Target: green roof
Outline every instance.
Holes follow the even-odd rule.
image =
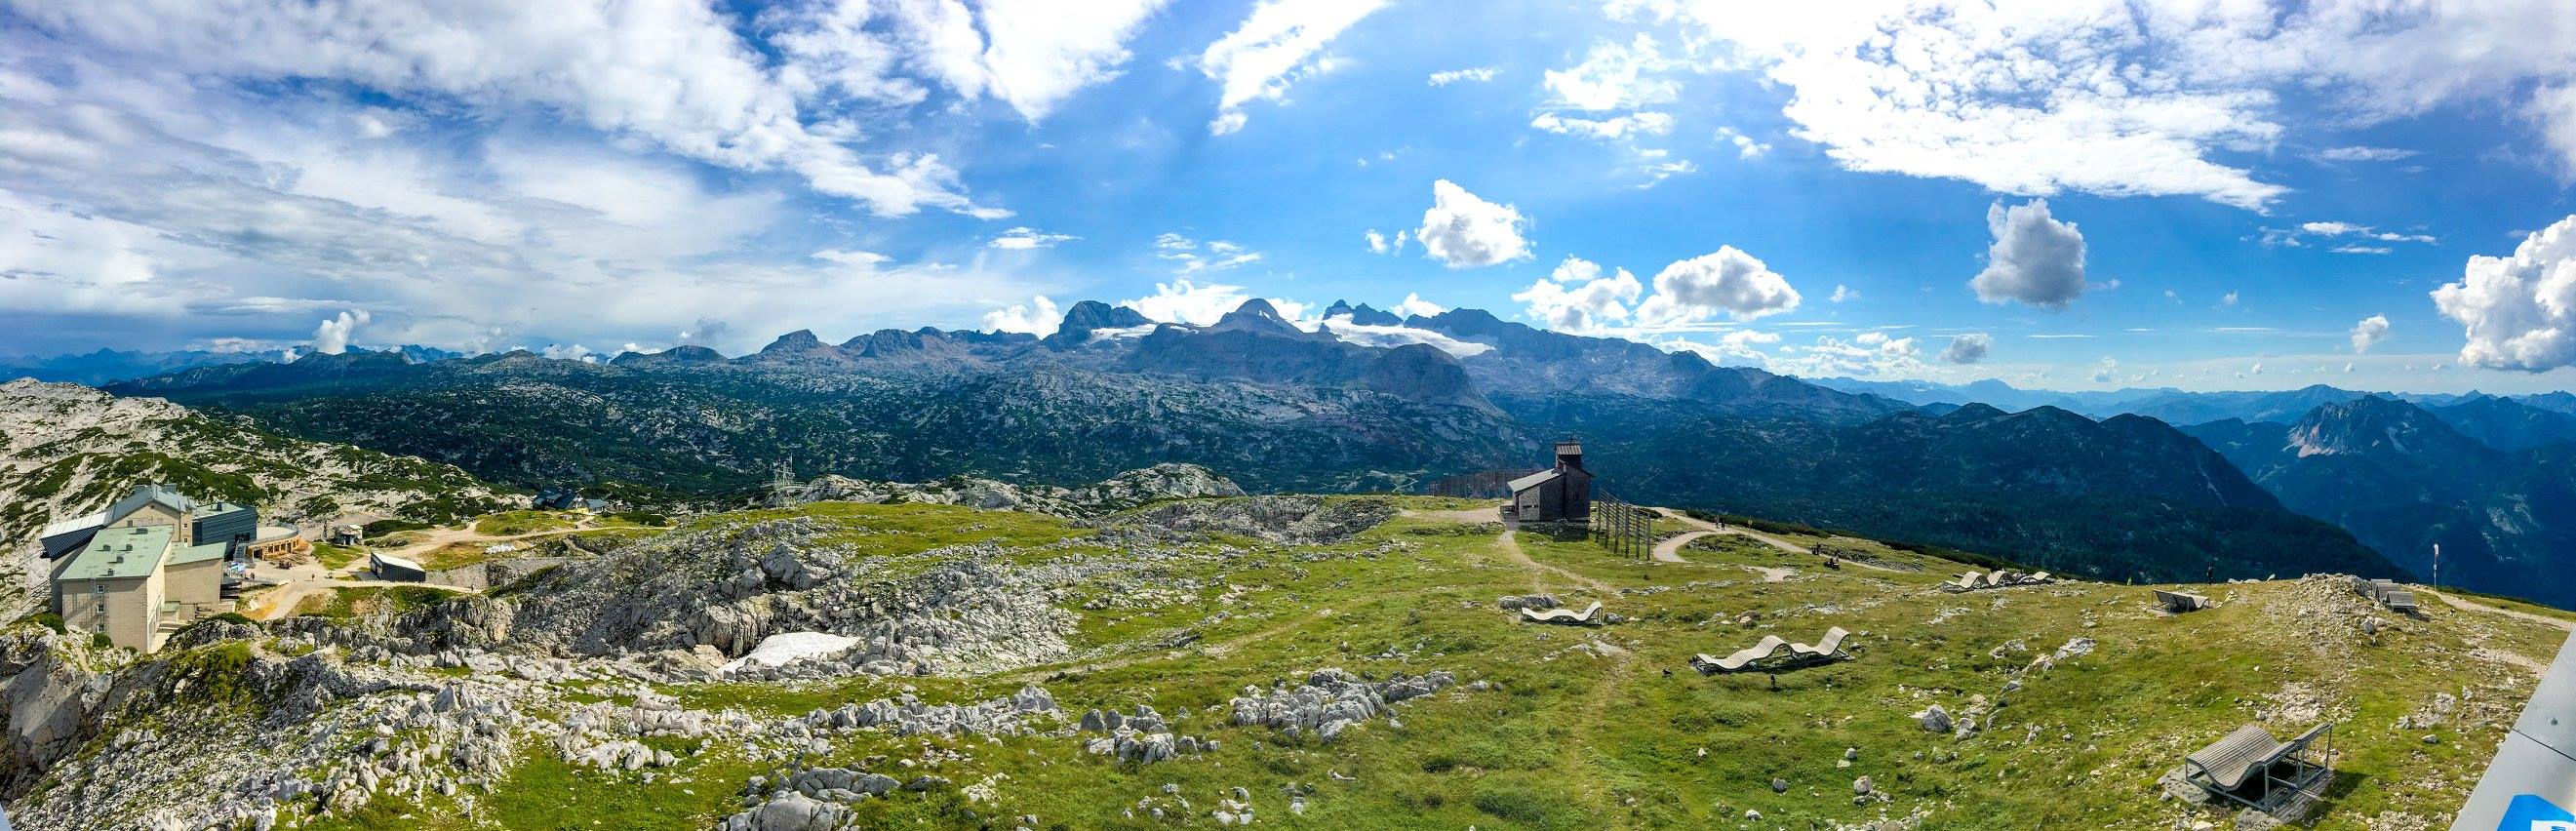
[[[217,542],[176,549],[170,553],[164,561],[165,565],[173,566],[223,558],[229,549],[229,542]]]
[[[61,573],[60,580],[81,580],[135,578],[147,576],[159,567],[172,545],[174,527],[157,525],[103,529],[76,555],[76,559]]]

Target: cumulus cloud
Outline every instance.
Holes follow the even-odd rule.
[[[1009,250],[1025,250],[1051,247],[1059,243],[1080,239],[1074,235],[1044,232],[1024,226],[1009,229],[990,239],[987,244],[993,248]]]
[[[1919,357],[1919,346],[1913,338],[1892,338],[1880,333],[1869,333],[1879,337],[1858,337],[1850,340],[1829,336],[1820,336],[1810,345],[1784,345],[1764,364],[1769,370],[1801,377],[1921,377],[1929,369]]]
[[[675,345],[687,345],[711,348],[718,348],[722,339],[730,333],[731,327],[726,321],[701,316],[688,328],[678,332],[674,339]]]
[[[1637,308],[1638,320],[1648,325],[1667,325],[1706,320],[1721,314],[1742,321],[1796,309],[1803,298],[1782,276],[1770,270],[1764,262],[1730,245],[1722,245],[1716,252],[1671,263],[1657,273],[1653,281],[1655,294]]]
[[[2109,356],[2104,356],[2100,360],[2095,369],[2088,378],[2093,382],[2099,384],[2108,384],[2113,383],[2118,362]],[[2253,372],[2261,373],[2261,364],[2256,364]]]
[[[1410,239],[1411,231],[1399,230],[1391,239],[1373,228],[1364,233],[1364,240],[1371,254],[1389,255],[1400,254]]]
[[[347,4],[319,13],[310,4],[269,0],[221,5],[148,3],[141,0],[101,0],[19,10],[32,23],[160,67],[253,84],[302,79],[350,83],[397,96],[428,96],[489,109],[540,108],[599,130],[636,137],[675,154],[746,172],[791,170],[816,192],[854,200],[883,215],[903,215],[927,206],[991,216],[1003,212],[973,204],[962,192],[953,169],[935,155],[905,151],[865,155],[845,140],[848,130],[807,114],[812,87],[765,67],[766,59],[734,30],[731,19],[708,4],[668,3],[610,9],[561,4],[497,4],[441,16],[436,26],[422,25],[416,11],[399,5]]]
[[[2445,284],[2431,292],[2439,313],[2465,327],[2467,339],[2458,356],[2461,365],[2539,373],[2576,363],[2576,216],[2570,216],[2528,236],[2509,257],[2470,256],[2461,280]]]
[[[1036,295],[1029,304],[1017,304],[987,312],[981,319],[982,329],[998,332],[1031,334],[1040,337],[1052,335],[1060,326],[1063,314],[1054,301],[1044,295]]]
[[[1185,277],[1166,283],[1157,283],[1154,295],[1122,301],[1118,304],[1128,307],[1155,321],[1199,325],[1211,325],[1253,297],[1243,286],[1214,283],[1197,283]],[[1284,316],[1292,320],[1301,317],[1306,305],[1282,298],[1265,298]]]
[[[1453,83],[1468,82],[1481,83],[1491,81],[1499,71],[1496,67],[1486,66],[1434,72],[1427,77],[1427,84],[1434,87],[1446,86]]]
[[[1837,304],[1859,299],[1862,295],[1859,291],[1851,289],[1845,285],[1837,284],[1828,298],[1829,302]]]
[[[1384,0],[1262,0],[1236,29],[1207,47],[1197,61],[1202,72],[1220,85],[1219,113],[1209,124],[1210,133],[1222,135],[1241,129],[1248,121],[1243,105],[1255,100],[1281,101],[1293,83],[1331,70],[1337,63],[1322,50],[1345,30],[1385,5]]]
[[[1484,267],[1529,258],[1529,245],[1522,234],[1526,221],[1514,205],[1490,202],[1443,178],[1434,182],[1434,205],[1426,211],[1421,225],[1413,237],[1423,245],[1427,256],[1450,268]]]
[[[2365,352],[2383,340],[2388,334],[2391,324],[2385,315],[2373,315],[2356,323],[2348,334],[2353,351],[2357,353]]]
[[[372,316],[366,309],[345,310],[334,317],[322,320],[313,333],[312,340],[313,350],[318,353],[332,355],[342,354],[347,350],[358,327],[370,322]]]
[[[1988,253],[1988,265],[1969,284],[1981,301],[1996,304],[2018,302],[2046,309],[2063,309],[2086,291],[2084,240],[2074,224],[2053,219],[2045,200],[2033,200],[2027,204],[2007,207],[2000,200],[1989,206],[1988,224],[1994,239]]]
[[[1948,363],[1962,365],[1978,363],[1988,356],[1993,346],[1993,339],[1989,333],[1968,333],[1955,336],[1940,354],[1940,359]]]
[[[1676,63],[1664,58],[1654,38],[1641,32],[1628,42],[1602,41],[1592,47],[1581,62],[1567,69],[1545,71],[1542,82],[1559,106],[1594,112],[1656,105],[1674,100],[1678,86],[1663,74]]]
[[[1404,300],[1389,308],[1390,312],[1400,317],[1427,316],[1436,316],[1446,312],[1447,308],[1423,299],[1416,293],[1408,293]]]
[[[1643,293],[1643,285],[1626,269],[1616,269],[1612,276],[1604,277],[1599,264],[1569,256],[1554,269],[1548,277],[1511,296],[1512,300],[1524,304],[1527,315],[1554,330],[1579,333],[1592,332],[1630,320],[1630,307]]]

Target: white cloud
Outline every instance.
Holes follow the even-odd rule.
[[[1263,260],[1265,255],[1233,242],[1222,240],[1199,241],[1177,233],[1167,232],[1158,236],[1154,245],[1157,258],[1176,263],[1175,273],[1184,275],[1227,270]]]
[[[2103,356],[2089,377],[2092,382],[2098,384],[2113,384],[2118,362],[2111,357]],[[2258,374],[2261,370],[2261,364],[2255,364],[2254,371]]]
[[[1988,333],[1968,333],[1955,336],[1940,354],[1940,359],[1948,363],[1962,365],[1978,363],[1988,356],[1993,346],[1993,338]]]
[[[1627,269],[1616,269],[1612,276],[1603,277],[1599,264],[1569,256],[1555,268],[1548,277],[1511,296],[1512,300],[1524,304],[1527,315],[1555,330],[1578,333],[1594,332],[1630,320],[1630,307],[1643,293],[1643,285]]]
[[[2285,190],[2256,180],[2249,171],[2209,160],[2218,151],[2260,150],[2274,144],[2282,129],[2269,118],[2270,93],[2148,59],[2176,49],[2156,12],[2133,13],[2116,3],[1972,4],[1861,2],[1838,6],[1832,15],[1800,9],[1760,9],[1714,0],[1687,4],[1698,33],[1721,44],[1726,54],[1792,91],[1783,114],[1796,124],[1792,134],[1824,146],[1827,155],[1849,170],[1966,180],[2006,194],[2042,196],[2073,190],[2112,195],[2192,195],[2258,210]]]
[[[824,249],[813,252],[810,256],[814,259],[843,266],[868,268],[887,262],[890,258],[886,255],[874,252],[855,250]]]
[[[1773,148],[1771,144],[1757,141],[1732,127],[1720,127],[1715,134],[1718,140],[1730,143],[1737,148],[1739,159],[1756,159],[1768,153]]]
[[[1575,134],[1608,141],[1617,141],[1639,136],[1668,134],[1674,125],[1674,119],[1670,114],[1649,111],[1625,114],[1605,119],[1590,119],[1563,116],[1550,112],[1543,112],[1532,119],[1531,127],[1558,134]]]
[[[2333,162],[2393,161],[2410,158],[2418,154],[2416,150],[2366,146],[2346,146],[2325,149],[2312,154],[2310,158],[2320,161]]]
[[[323,354],[335,355],[344,353],[350,345],[357,328],[369,322],[372,316],[366,309],[345,310],[334,317],[324,319],[314,331],[312,341],[314,351]]]
[[[538,108],[594,129],[636,137],[675,154],[746,172],[784,170],[799,175],[814,191],[856,201],[883,215],[903,215],[928,206],[992,217],[1001,211],[975,205],[961,192],[955,172],[935,155],[901,149],[866,156],[845,142],[846,128],[807,118],[797,86],[764,66],[764,58],[734,31],[731,19],[705,4],[676,2],[607,8],[566,3],[494,4],[440,15],[432,26],[410,7],[398,4],[344,4],[321,10],[308,3],[271,0],[218,5],[103,1],[20,8],[23,19],[154,67],[255,84],[296,79],[348,82],[399,97],[429,98],[501,114],[517,108]]]
[[[2339,221],[2312,221],[2302,223],[2294,228],[2261,228],[2261,239],[2263,245],[2279,247],[2304,247],[2306,237],[2346,237],[2381,242],[2432,243],[2437,239],[2429,234],[2378,230],[2371,226]],[[2383,254],[2390,252],[2388,247],[2357,244],[2345,244],[2332,249],[2340,253]]]
[[[1489,202],[1443,178],[1434,182],[1434,205],[1424,213],[1423,223],[1413,237],[1423,245],[1427,256],[1451,268],[1483,267],[1524,259],[1532,256],[1522,231],[1526,221],[1514,205]]]
[[[1764,262],[1730,245],[1723,245],[1713,253],[1671,263],[1657,273],[1653,281],[1655,293],[1636,309],[1640,322],[1652,326],[1704,321],[1722,313],[1736,320],[1749,320],[1798,308],[1802,297],[1782,276],[1770,270]]]
[[[1883,335],[1877,338],[1858,338],[1847,340],[1830,336],[1819,336],[1811,346],[1780,346],[1779,353],[1764,364],[1771,371],[1802,377],[1923,377],[1930,369],[1919,357],[1919,346],[1913,338],[1888,338]]]
[[[1262,0],[1238,28],[1207,47],[1197,62],[1203,74],[1220,84],[1219,114],[1210,122],[1210,133],[1222,135],[1241,129],[1248,120],[1242,105],[1257,99],[1281,101],[1292,83],[1330,70],[1335,63],[1321,52],[1337,35],[1385,5],[1383,0]]]
[[[1837,284],[1828,298],[1829,302],[1838,304],[1853,300],[1860,299],[1861,295],[1859,291],[1851,289],[1845,285]]]
[[[1043,295],[1038,295],[1028,304],[1017,304],[987,312],[981,319],[982,329],[998,332],[1031,334],[1042,338],[1054,333],[1062,323],[1063,314],[1054,301]]]
[[[1677,64],[1664,58],[1653,37],[1640,33],[1629,42],[1601,41],[1592,47],[1582,62],[1567,69],[1545,71],[1542,85],[1553,94],[1556,105],[1595,112],[1651,106],[1675,100],[1678,85],[1662,76]]]
[[[1078,240],[1077,236],[1039,231],[1033,228],[1023,226],[1009,229],[990,239],[987,243],[989,247],[1008,250],[1025,250],[1051,247],[1062,242]]]
[[[1487,66],[1434,72],[1428,76],[1427,82],[1429,86],[1440,87],[1461,82],[1487,82],[1493,80],[1499,70],[1495,67]]]
[[[2349,338],[2354,353],[2364,353],[2387,337],[2391,323],[2385,315],[2374,315],[2359,321],[2350,331]]]
[[[2458,356],[2461,365],[2539,373],[2576,363],[2576,216],[2569,216],[2526,238],[2510,257],[2473,256],[2468,259],[2462,280],[2443,285],[2431,293],[2437,308],[2444,316],[2465,326],[2467,339]]]
[[[1162,322],[1211,325],[1253,297],[1243,286],[1215,283],[1199,284],[1183,276],[1169,283],[1157,283],[1155,295],[1122,301],[1118,304],[1135,310],[1149,319]],[[1305,305],[1278,298],[1265,298],[1284,316],[1293,320],[1299,317]]]
[[[2053,219],[2044,200],[2033,200],[2027,204],[2007,207],[2000,200],[1989,206],[1988,223],[1995,240],[1989,248],[1987,267],[1969,283],[1980,300],[1987,303],[2019,302],[2046,309],[2064,309],[2086,290],[2085,268],[2086,246],[2075,224]]]
[[[2221,296],[2220,302],[2221,306],[2234,306],[2238,304],[2240,299],[2240,293],[2237,291],[2230,291]]]
[[[1391,239],[1374,229],[1368,229],[1364,235],[1364,240],[1371,254],[1390,255],[1400,254],[1411,238],[1411,231],[1399,230]]]
[[[1445,313],[1449,309],[1423,299],[1416,293],[1408,293],[1404,299],[1387,310],[1400,317],[1427,316],[1435,316]]]

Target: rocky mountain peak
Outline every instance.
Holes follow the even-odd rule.
[[[795,331],[782,335],[761,350],[759,354],[772,354],[814,351],[828,348],[810,329],[800,329]]]
[[[1403,325],[1403,319],[1390,312],[1376,309],[1364,303],[1354,306],[1338,299],[1324,311],[1324,318],[1348,317],[1351,323],[1369,326],[1396,326]]]
[[[1148,325],[1154,322],[1137,311],[1123,306],[1113,306],[1098,301],[1086,300],[1077,303],[1067,312],[1057,331],[1044,340],[1049,346],[1060,348],[1079,345],[1089,340],[1091,333],[1097,330],[1127,328]]]
[[[1255,298],[1245,302],[1224,316],[1211,328],[1219,330],[1246,330],[1301,337],[1311,334],[1297,327],[1278,312],[1274,306],[1265,299]]]
[[[2473,452],[2475,442],[2450,427],[2433,414],[2413,404],[2372,395],[2316,407],[2293,426],[2287,439],[2300,456],[2369,453]]]

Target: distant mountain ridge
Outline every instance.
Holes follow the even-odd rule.
[[[2460,431],[2434,409],[2375,395],[2321,406],[2290,423],[2225,420],[2185,428],[2299,512],[2338,524],[2410,572],[2430,576],[2434,545],[2442,548],[2442,582],[2531,598],[2562,606],[2576,605],[2576,575],[2570,568],[2576,545],[2576,443],[2554,442],[2508,451]]]
[[[1606,489],[1632,498],[1838,524],[1885,536],[1982,551],[2068,572],[2171,579],[2313,570],[2388,570],[2381,560],[2337,529],[2294,514],[2189,438],[2147,419],[2092,420],[2060,408],[2016,414],[1975,406],[1935,419],[1882,395],[1846,392],[1627,340],[1547,332],[1470,309],[1403,318],[1342,303],[1313,331],[1252,300],[1207,326],[1152,322],[1128,308],[1077,302],[1050,336],[891,328],[833,344],[800,330],[739,358],[689,346],[586,363],[517,352],[414,364],[381,352],[309,357],[291,364],[199,368],[113,387],[252,415],[299,434],[445,460],[497,481],[537,485],[609,483],[617,493],[696,500],[751,492],[791,459],[796,473],[912,482],[963,474],[1020,483],[1074,485],[1162,462],[1201,465],[1254,491],[1416,490],[1442,476],[1534,465],[1557,436],[1580,433]]]

